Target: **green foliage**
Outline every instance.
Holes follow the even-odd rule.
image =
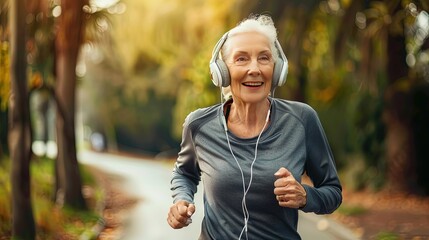
[[[54,179],[53,174],[54,160],[46,158],[37,158],[33,160],[30,168],[31,172],[31,188],[33,203],[33,209],[37,227],[37,239],[58,239],[58,235],[66,235],[74,239],[78,239],[80,235],[93,227],[99,220],[99,215],[96,204],[91,204],[92,208],[88,211],[77,211],[76,209],[64,208],[58,208],[52,200],[52,192],[54,188]],[[0,236],[11,236],[11,198],[10,175],[10,159],[4,159],[0,164],[0,193],[2,197],[0,199]],[[101,191],[88,169],[81,167],[84,187],[93,189],[93,194],[86,199],[87,201],[100,202],[102,199]]]
[[[5,157],[0,160],[0,197],[0,212],[0,236],[7,235],[11,235],[11,204],[10,193],[11,189],[9,176],[10,162]]]
[[[358,135],[357,139],[360,146],[363,154],[365,154],[366,163],[370,166],[380,166],[380,162],[382,162],[382,158],[384,154],[384,148],[385,128],[382,122],[383,101],[380,96],[373,96],[369,94],[361,94],[359,97],[359,101],[356,109],[355,122],[356,126],[358,130]]]
[[[203,51],[194,58],[191,65],[184,71],[184,78],[188,80],[179,85],[178,93],[176,99],[176,106],[174,110],[174,124],[173,133],[177,138],[181,137],[182,127],[184,120],[188,114],[198,108],[208,106],[218,102],[220,102],[220,89],[216,89],[210,80],[210,76],[207,67],[209,64],[209,59],[207,58],[208,50],[207,51]]]
[[[63,210],[65,217],[66,215],[67,223],[63,225],[64,229],[64,231],[73,236],[80,236],[84,233],[89,229],[93,228],[95,224],[99,221],[99,217],[96,213],[92,212],[73,209],[68,208],[63,209]]]
[[[162,3],[130,0],[122,2],[128,7],[126,13],[111,17],[112,26],[110,30],[111,42],[116,43],[114,49],[103,43],[91,45],[89,55],[102,54],[101,62],[95,65],[91,60],[86,61],[88,71],[82,83],[84,98],[91,96],[91,100],[85,101],[84,120],[92,129],[106,133],[110,143],[120,139],[123,144],[153,152],[163,151],[177,147],[183,121],[186,115],[195,108],[202,107],[218,102],[220,98],[219,90],[213,87],[208,70],[208,65],[213,45],[222,34],[225,29],[229,8],[235,2],[203,1],[188,1],[182,2],[171,0]]]
[[[36,158],[33,162],[30,167],[30,174],[31,178],[37,179],[37,181],[32,181],[31,189],[33,189],[33,194],[38,197],[48,199],[52,198],[53,194],[52,192],[54,187],[55,182],[54,175],[54,163],[51,159],[45,158]]]
[[[383,231],[383,232],[378,233],[375,238],[377,240],[399,240],[402,238],[396,234],[391,232],[387,232]]]
[[[356,141],[359,147],[359,151],[362,154],[365,165],[356,176],[356,181],[359,182],[358,187],[360,189],[368,186],[373,189],[377,190],[384,186],[386,179],[387,164],[384,157],[385,155],[385,127],[382,119],[383,107],[383,101],[381,94],[375,96],[368,93],[367,94],[361,93],[357,98],[358,102],[353,121],[357,129]]]
[[[2,30],[0,27],[0,69],[2,69],[0,72],[0,111],[4,111],[7,107],[10,91],[10,74],[9,70],[10,66],[9,53],[9,43],[6,41],[1,41]]]
[[[116,123],[116,130],[117,138],[119,141],[118,146],[121,147],[125,150],[157,153],[157,152],[170,150],[177,143],[171,136],[172,117],[173,101],[169,96],[158,96],[152,91],[147,92],[147,97],[152,100],[145,102],[139,102],[132,99],[121,98],[122,102],[121,104],[124,108],[118,111],[118,116],[114,120]],[[138,128],[138,132],[134,130]]]

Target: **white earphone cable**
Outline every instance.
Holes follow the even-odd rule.
[[[227,130],[228,130],[225,118],[223,116],[222,118],[227,141],[229,149],[240,171],[242,179],[243,190],[242,207],[243,214],[244,218],[244,225],[242,229],[238,238],[238,240],[241,240],[243,233],[246,233],[246,239],[248,239],[248,234],[247,236],[248,228],[248,223],[250,216],[250,214],[248,210],[246,200],[246,196],[248,192],[250,189],[253,179],[253,167],[255,163],[257,158],[257,154],[258,146],[261,136],[268,123],[270,115],[271,103],[269,107],[264,125],[261,131],[258,136],[255,146],[255,149],[254,158],[251,164],[250,171],[250,177],[249,182],[247,188],[245,182],[244,173],[242,169],[240,164],[234,154],[231,146]]]

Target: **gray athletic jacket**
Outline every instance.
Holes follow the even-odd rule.
[[[305,171],[311,179],[314,186],[303,185],[307,193],[307,205],[300,210],[307,212],[313,212],[317,214],[326,214],[331,213],[338,208],[342,201],[342,189],[338,178],[332,153],[317,114],[310,106],[302,103],[274,98],[270,98],[271,104],[271,121],[266,130],[262,133],[258,146],[257,159],[253,167],[253,178],[250,189],[245,197],[250,218],[248,222],[248,239],[266,240],[293,239],[300,239],[297,229],[298,215],[298,210],[279,206],[274,194],[274,173],[281,167],[287,168],[294,176],[297,181],[301,181],[301,176]],[[192,203],[198,184],[202,179],[204,190],[204,215],[200,239],[210,239],[223,240],[238,239],[244,225],[242,204],[243,196],[243,184],[240,170],[230,151],[222,122],[223,115],[223,105],[219,104],[214,106],[197,110],[189,114],[184,123],[181,147],[173,173],[171,183],[173,201],[184,200]],[[244,173],[246,187],[249,182],[251,164],[254,158],[257,137],[248,139],[239,138],[232,133],[228,132],[232,150]]]

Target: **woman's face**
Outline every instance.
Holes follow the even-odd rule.
[[[265,101],[270,92],[271,88],[274,63],[269,41],[267,37],[257,32],[250,32],[246,33],[240,33],[231,37],[228,41],[230,52],[226,62],[231,78],[231,91],[234,97],[234,100],[240,100],[246,103],[255,103]]]

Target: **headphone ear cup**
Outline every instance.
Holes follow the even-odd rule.
[[[213,62],[209,65],[211,77],[213,83],[216,87],[220,87],[222,83],[222,79],[221,74],[216,62]]]
[[[212,82],[213,82],[215,86],[220,87],[226,87],[230,85],[230,77],[228,69],[225,63],[225,62],[220,59],[216,59],[214,62],[210,63],[210,70]]]
[[[279,58],[275,63],[274,68],[272,82],[272,89],[277,87],[278,85],[279,87],[280,78],[283,64],[285,63]]]
[[[213,50],[212,55],[209,66],[212,80],[215,86],[220,87],[226,87],[230,85],[230,77],[228,69],[225,63],[222,59],[219,58],[220,51],[228,36],[228,32],[226,32],[216,44]]]
[[[217,59],[216,62],[217,66],[218,66],[221,78],[220,81],[222,87],[226,87],[230,85],[230,76],[229,71],[224,61],[220,59]]]
[[[286,82],[286,80],[288,72],[288,62],[287,58],[284,53],[278,40],[276,40],[275,45],[279,53],[279,57],[275,63],[274,68],[273,75],[272,90],[271,88],[272,92],[276,87],[281,86]]]

